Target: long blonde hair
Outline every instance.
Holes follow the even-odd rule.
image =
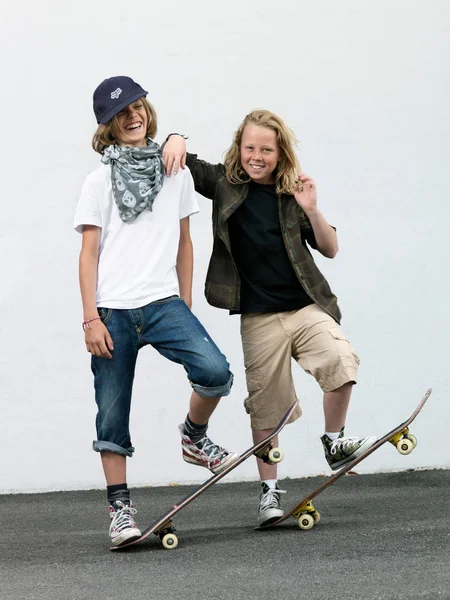
[[[242,138],[245,127],[250,124],[268,128],[275,132],[280,151],[280,159],[274,174],[277,194],[293,194],[294,186],[300,172],[300,165],[294,149],[298,142],[294,133],[284,122],[280,117],[270,111],[261,109],[250,112],[244,119],[235,134],[232,143],[225,156],[224,162],[227,180],[233,184],[249,182],[251,179],[242,166],[240,154]]]
[[[95,151],[102,154],[107,146],[114,145],[119,142],[118,134],[117,133],[119,129],[116,115],[112,119],[105,124],[99,124],[92,140],[92,146]],[[157,132],[157,118],[155,110],[145,97],[141,98],[147,116],[148,124],[146,133],[146,137],[154,138]]]

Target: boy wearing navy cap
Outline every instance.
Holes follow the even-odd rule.
[[[133,455],[129,424],[132,388],[138,351],[148,343],[168,359],[183,366],[193,389],[186,421],[180,427],[183,460],[218,473],[236,459],[237,455],[212,442],[206,433],[209,419],[222,396],[229,394],[233,379],[228,362],[191,310],[193,254],[189,228],[189,217],[199,211],[192,179],[188,168],[175,178],[165,177],[161,148],[153,141],[157,127],[156,111],[146,99],[147,92],[129,77],[120,76],[104,80],[94,92],[93,103],[98,126],[92,141],[93,149],[101,154],[102,165],[85,179],[75,216],[73,227],[83,235],[79,269],[80,285],[84,315],[83,324],[86,347],[91,354],[91,366],[94,376],[95,398],[98,409],[96,421],[97,437],[93,444],[94,450],[100,453],[106,480],[110,515],[110,535],[113,546],[141,536],[133,517],[136,511],[131,502],[126,477],[126,458]]]

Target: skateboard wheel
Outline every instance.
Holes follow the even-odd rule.
[[[162,544],[164,548],[169,549],[173,549],[177,547],[178,543],[178,539],[176,535],[172,533],[169,533],[164,535],[161,539]]]
[[[396,444],[397,449],[400,454],[405,455],[409,454],[414,448],[414,446],[413,441],[405,437],[398,441],[397,446]]]
[[[283,451],[279,448],[273,448],[269,451],[268,456],[269,460],[272,464],[276,464],[282,461],[284,456]]]
[[[313,516],[314,524],[315,524],[319,523],[321,516],[319,511],[315,510],[311,514],[312,518]]]
[[[303,530],[307,530],[311,529],[314,525],[314,519],[312,515],[307,513],[303,513],[298,519],[298,524],[299,528]]]
[[[417,439],[414,435],[410,434],[406,434],[408,435],[405,435],[406,439],[410,440],[413,444],[413,448],[415,448],[417,445]]]

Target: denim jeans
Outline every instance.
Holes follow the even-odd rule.
[[[98,409],[96,421],[97,439],[93,444],[94,451],[108,451],[132,457],[133,451],[129,429],[129,421],[132,391],[136,362],[139,349],[149,344],[165,357],[174,362],[183,365],[191,385],[198,395],[207,398],[229,395],[233,380],[233,376],[229,369],[229,364],[212,340],[202,325],[182,300],[177,295],[154,302],[139,309],[117,309],[99,308],[99,314],[114,341],[114,348],[111,359],[92,356],[91,366],[94,376],[95,398]]]

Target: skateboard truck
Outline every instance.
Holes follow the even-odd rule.
[[[417,440],[415,436],[409,433],[409,428],[405,427],[404,429],[392,437],[389,442],[395,446],[400,454],[405,455],[410,454],[417,444]]]
[[[156,536],[158,536],[164,548],[169,549],[173,549],[177,547],[178,543],[178,537],[175,535],[176,529],[171,519],[162,526],[162,528],[154,532]]]
[[[355,466],[387,442],[393,444],[402,455],[407,455],[417,446],[417,440],[415,436],[409,433],[409,425],[413,422],[424,406],[432,392],[431,387],[426,393],[418,405],[409,418],[390,431],[384,436],[380,438],[357,457],[338,470],[335,474],[328,478],[307,496],[302,499],[282,516],[275,521],[271,521],[266,525],[255,527],[261,530],[279,525],[287,519],[292,516],[297,520],[299,528],[306,530],[311,529],[320,519],[320,513],[316,510],[311,501],[328,487],[335,483],[339,478],[346,474],[351,472]]]
[[[299,528],[303,530],[309,530],[320,521],[320,513],[315,508],[311,501],[308,501],[298,508],[292,515],[296,520],[297,518]],[[417,444],[417,440],[415,436],[409,433],[409,427],[404,427],[401,431],[392,436],[388,441],[395,446],[400,454],[405,455],[410,454]]]
[[[277,464],[283,460],[284,455],[281,449],[277,447],[273,448],[271,444],[254,453],[256,456],[268,464]]]
[[[164,548],[169,549],[175,549],[178,544],[178,538],[175,533],[176,529],[171,519],[169,520],[159,529],[153,532],[160,540]],[[284,455],[281,449],[272,447],[272,444],[270,443],[254,454],[268,464],[276,464],[283,460]]]
[[[202,485],[189,494],[161,516],[143,532],[141,536],[126,542],[118,546],[112,546],[110,550],[118,550],[126,548],[146,540],[150,535],[154,534],[159,537],[164,548],[169,549],[177,548],[178,540],[172,518],[176,514],[235,468],[249,458],[254,455],[271,464],[275,464],[279,462],[283,459],[283,452],[278,448],[274,448],[271,441],[276,437],[288,422],[298,405],[298,401],[295,401],[277,425],[267,437],[255,444],[239,455],[235,461],[228,465],[220,472],[213,475]]]
[[[304,504],[296,511],[292,515],[296,520],[297,518],[299,528],[305,530],[309,530],[316,524],[320,521],[320,512],[316,510],[312,502],[310,501]]]

